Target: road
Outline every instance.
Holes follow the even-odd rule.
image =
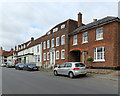
[[[118,94],[118,82],[110,80],[101,79],[95,78],[93,78],[90,76],[83,77],[71,79],[67,77],[63,76],[57,76],[57,77],[52,74],[53,73],[40,71],[30,72],[26,71],[16,70],[13,68],[2,68],[2,93],[5,94]],[[0,69],[1,71],[1,67]]]

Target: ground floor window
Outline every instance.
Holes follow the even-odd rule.
[[[43,60],[46,61],[46,53],[44,53],[43,56]]]
[[[95,48],[94,49],[94,61],[105,61],[105,47],[97,47]]]
[[[50,56],[49,51],[47,54],[47,60],[49,60]]]
[[[61,50],[61,59],[65,59],[65,50],[63,50],[65,49]]]
[[[40,55],[38,55],[38,62],[40,62]]]
[[[56,60],[60,59],[59,58],[59,51],[56,51]]]

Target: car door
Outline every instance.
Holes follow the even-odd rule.
[[[73,63],[66,63],[64,69],[64,75],[68,75],[69,71],[71,70],[72,64]]]
[[[59,66],[57,70],[58,74],[63,74],[63,70],[65,66],[65,63],[64,63],[60,65]]]

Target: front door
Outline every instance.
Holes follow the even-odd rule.
[[[82,61],[86,66],[87,62],[87,51],[84,51],[82,54]]]
[[[55,65],[55,51],[52,51],[51,54],[51,64],[54,65]]]

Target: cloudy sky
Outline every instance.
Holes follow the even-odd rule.
[[[21,44],[29,40],[30,40],[31,37],[37,38],[43,35],[53,27],[57,24],[58,24],[70,18],[76,20],[77,20],[77,16],[78,12],[81,12],[83,15],[83,23],[87,24],[88,23],[92,22],[92,19],[99,19],[103,18],[107,16],[113,16],[117,17],[118,15],[118,2],[75,2],[71,1],[73,2],[1,2],[0,5],[0,46],[3,46],[3,49],[8,50],[10,50],[11,46],[13,49],[15,45]]]

